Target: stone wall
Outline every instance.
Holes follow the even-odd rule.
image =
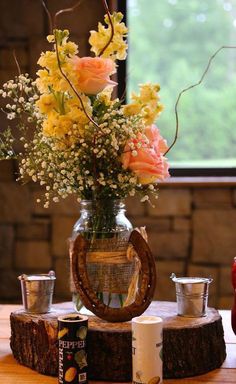
[[[160,187],[159,198],[154,207],[148,206],[135,205],[129,201],[128,206],[129,215],[138,226],[145,222],[149,236],[149,243],[156,260],[158,281],[155,298],[165,300],[174,300],[175,294],[172,282],[169,277],[172,272],[179,276],[183,275],[212,277],[214,281],[210,287],[210,304],[219,308],[230,308],[232,304],[231,269],[232,260],[236,253],[236,236],[235,232],[236,218],[236,189],[232,186],[224,186],[220,183],[214,186],[207,183],[199,185],[193,182],[191,186],[184,184],[175,187],[172,183]]]
[[[230,268],[233,257],[236,256],[235,226],[236,222],[236,186],[219,184],[213,187],[208,185],[180,184],[169,183],[160,187],[159,199],[154,208],[146,204],[142,204],[136,199],[127,200],[127,214],[135,226],[146,225],[149,237],[149,243],[156,260],[158,278],[155,298],[163,300],[175,300],[175,289],[169,277],[173,271],[177,275],[190,275],[211,276],[215,279],[210,288],[210,304],[222,308],[229,308],[232,303],[232,292],[230,280]],[[23,273],[42,273],[54,269],[57,275],[55,299],[70,299],[68,279],[68,259],[67,242],[73,225],[79,216],[79,206],[73,197],[57,205],[53,204],[47,211],[35,201],[42,192],[36,184],[23,186],[15,181],[17,168],[15,162],[0,162],[0,302],[14,302],[20,300],[20,288],[17,276]],[[37,59],[41,51],[48,48],[44,38],[47,33],[47,19],[39,1],[21,0],[2,0],[0,4],[0,84],[13,77],[17,72],[11,51],[14,47],[23,72],[28,71],[32,76],[35,72]],[[82,2],[81,7],[74,12],[73,16],[67,15],[60,19],[60,26],[70,28],[73,39],[79,42],[81,56],[88,52],[87,38],[89,29],[94,28],[103,15],[101,3],[96,0]],[[68,6],[68,0],[47,0],[51,11]],[[1,128],[6,124],[1,115]]]
[[[179,276],[185,275],[213,277],[214,281],[210,287],[210,305],[221,308],[230,308],[232,304],[232,292],[230,276],[232,259],[236,254],[235,237],[236,211],[236,187],[219,185],[213,187],[208,184],[199,186],[197,184],[176,186],[170,182],[160,186],[159,198],[155,203],[155,207],[140,203],[137,198],[127,199],[126,203],[128,216],[134,226],[146,226],[149,238],[149,243],[156,260],[157,274],[157,285],[155,298],[161,300],[175,300],[175,288],[169,277],[172,272]],[[69,284],[68,241],[73,225],[79,216],[79,206],[74,196],[58,204],[53,203],[48,209],[44,209],[36,200],[43,192],[34,184],[23,186],[14,181],[14,164],[10,162],[1,162],[0,167],[0,301],[5,302],[20,300],[20,289],[17,276],[23,273],[42,273],[54,269],[57,277],[55,298],[59,300],[70,299]]]

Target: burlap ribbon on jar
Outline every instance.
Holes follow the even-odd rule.
[[[101,300],[99,298],[90,281],[87,271],[87,254],[90,245],[88,240],[86,240],[80,233],[75,239],[71,251],[72,268],[73,278],[75,284],[76,290],[80,296],[81,300],[88,310],[92,311],[97,316],[105,320],[113,322],[128,321],[134,317],[139,316],[145,311],[152,301],[155,290],[156,277],[155,262],[147,243],[138,230],[133,230],[130,235],[128,243],[132,244],[135,251],[134,253],[131,247],[128,252],[128,256],[132,259],[137,257],[141,264],[137,263],[136,272],[133,277],[131,286],[129,286],[128,299],[125,306],[119,307],[110,307]],[[136,286],[137,288],[137,293],[135,296],[134,300],[131,300],[132,293]],[[131,301],[131,305],[127,303]]]

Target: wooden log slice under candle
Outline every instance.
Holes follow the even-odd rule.
[[[225,346],[221,316],[215,308],[208,308],[207,317],[191,318],[177,316],[177,304],[170,302],[153,302],[144,314],[162,317],[164,321],[163,340],[163,368],[164,378],[176,378],[192,376],[202,374],[221,366],[226,356]],[[53,311],[47,314],[37,315],[27,313],[22,310],[14,312],[10,315],[11,327],[11,348],[14,356],[18,362],[44,374],[57,375],[58,367],[57,324],[57,317],[62,314],[74,312],[70,303],[53,305]],[[117,323],[109,323],[94,316],[89,316],[88,349],[89,379],[113,381],[132,381],[131,322]]]

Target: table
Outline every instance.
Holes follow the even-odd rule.
[[[22,307],[18,305],[0,305],[0,383],[7,384],[31,384],[35,383],[46,384],[57,384],[57,378],[42,375],[26,367],[22,366],[16,362],[11,353],[9,342],[10,332],[9,314],[12,312]],[[210,372],[209,373],[191,378],[179,379],[174,379],[164,380],[163,384],[191,384],[203,383],[208,384],[213,383],[224,384],[229,384],[236,383],[236,337],[231,329],[230,311],[222,310],[220,313],[222,317],[227,351],[227,357],[221,368]],[[91,382],[95,384],[99,382]]]

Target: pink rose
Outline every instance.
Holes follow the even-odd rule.
[[[81,58],[77,57],[74,60],[75,71],[78,73],[78,79],[77,83],[80,91],[86,94],[92,95],[96,95],[109,85],[114,87],[117,83],[111,80],[110,80],[109,76],[115,72],[115,66],[114,62],[110,59],[106,59],[98,57],[85,57]]]
[[[139,182],[142,184],[147,184],[156,182],[159,180],[163,180],[169,176],[168,170],[169,166],[165,157],[164,158],[164,154],[168,147],[166,141],[162,137],[158,129],[154,124],[150,126],[146,127],[145,132],[144,131],[145,136],[140,134],[136,139],[132,139],[127,142],[124,149],[124,153],[122,154],[121,159],[124,169],[129,169],[135,173],[138,177]],[[134,144],[133,145],[131,150],[130,144]],[[139,148],[140,144],[141,142],[141,147]]]
[[[145,129],[145,135],[148,139],[150,144],[155,148],[157,152],[161,152],[163,154],[167,151],[168,147],[166,140],[161,136],[159,130],[154,123],[150,126],[147,126]]]

